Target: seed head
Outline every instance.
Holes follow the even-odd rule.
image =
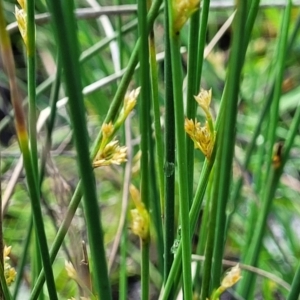
[[[174,32],[176,33],[180,31],[183,26],[190,17],[199,7],[200,1],[198,0],[173,0],[173,4],[174,24]]]
[[[24,9],[19,9],[16,5],[15,7],[15,16],[17,21],[18,27],[24,42],[26,47],[27,47],[27,26],[26,13]]]
[[[140,194],[138,190],[132,185],[130,187],[130,193],[136,207],[135,209],[130,210],[131,218],[131,228],[132,232],[140,237],[142,241],[147,241],[149,237],[150,217],[148,212],[140,198]]]
[[[7,285],[10,286],[12,282],[14,282],[17,274],[14,268],[12,267],[11,266],[8,261],[10,260],[9,253],[10,255],[11,250],[11,246],[7,247],[6,245],[3,250],[4,266],[4,274]]]
[[[234,267],[228,272],[227,273],[221,283],[221,289],[225,290],[231,287],[238,282],[241,278],[241,271],[238,263],[235,267]]]
[[[95,158],[93,163],[93,167],[97,167],[106,166],[113,164],[119,165],[122,163],[127,161],[126,156],[127,158],[127,147],[123,146],[119,146],[119,140],[115,140],[110,142],[105,146],[103,150],[99,151]]]
[[[192,119],[190,120],[186,118],[185,121],[185,130],[193,141],[194,141],[195,148],[196,148],[200,149],[207,158],[208,159],[210,159],[213,150],[214,144],[214,133],[212,134],[211,132],[207,120],[204,126],[201,126],[201,123],[196,121],[195,119],[195,123]]]

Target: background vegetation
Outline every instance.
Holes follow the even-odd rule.
[[[298,299],[300,291],[299,246],[300,228],[300,156],[299,55],[299,4],[288,1],[242,1],[202,0],[200,10],[198,1],[171,0],[98,2],[93,0],[81,1],[28,0],[26,4],[0,0],[0,30],[1,168],[2,244],[12,247],[0,270],[1,296],[5,299],[133,299]],[[213,92],[210,104],[196,98],[202,88]],[[192,128],[193,141],[187,133],[186,118],[200,122],[202,127]],[[23,40],[17,26],[16,17],[23,33]],[[240,273],[237,267],[227,272],[239,262]],[[125,145],[128,160],[124,160]]]

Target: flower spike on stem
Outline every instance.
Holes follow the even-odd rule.
[[[112,121],[103,124],[101,129],[102,131],[102,140],[101,140],[98,152],[93,162],[93,167],[98,167],[107,166],[113,164],[119,165],[122,163],[127,161],[127,147],[120,146],[118,140],[114,139],[114,136],[116,132],[124,122],[130,113],[133,109],[135,107],[140,90],[140,86],[136,89],[125,95],[123,107],[119,114],[117,121],[113,125]]]
[[[139,87],[134,90],[133,90],[129,93],[126,94],[124,100],[124,104],[122,109],[116,122],[115,123],[115,130],[116,130],[123,124],[125,120],[128,116],[135,106],[137,101],[137,98],[140,92],[141,87]]]
[[[138,190],[137,190],[135,186],[131,185],[130,188],[130,193],[136,207],[135,209],[130,210],[131,218],[132,218],[131,225],[131,229],[134,234],[139,236],[142,242],[148,242],[149,238],[150,229],[150,217],[148,212],[140,198],[140,194]]]
[[[15,7],[15,15],[17,22],[19,30],[23,39],[24,43],[27,49],[27,18],[25,9],[22,6],[22,9],[19,9],[16,5]],[[19,3],[21,4],[20,1]],[[24,4],[23,1],[22,3]]]
[[[4,274],[7,285],[10,286],[15,280],[16,276],[16,272],[14,268],[10,266],[9,262],[10,258],[9,256],[11,251],[11,246],[7,247],[8,246],[5,246],[3,251],[4,269]]]
[[[173,9],[174,21],[173,25],[175,34],[176,33],[178,33],[193,13],[198,9],[199,9],[200,1],[198,0],[173,0]]]
[[[206,115],[206,121],[204,126],[201,126],[201,122],[197,122],[197,119],[193,120],[185,119],[185,130],[190,137],[194,142],[196,148],[200,149],[207,158],[210,159],[214,146],[216,133],[214,130],[214,126],[211,114],[209,110],[212,94],[211,90],[208,91],[201,89],[200,93],[196,97],[195,95],[195,99],[199,105],[204,111]]]
[[[106,145],[102,151],[99,151],[95,158],[93,163],[93,167],[97,167],[106,166],[113,164],[119,165],[122,163],[127,161],[126,157],[127,155],[127,147],[123,146],[119,146],[119,141],[115,140],[110,142]]]
[[[102,132],[102,141],[101,141],[98,153],[102,152],[107,144],[111,141],[113,137],[113,133],[115,132],[115,128],[111,121],[108,123],[104,123],[101,128]]]
[[[221,283],[221,286],[216,290],[214,292],[211,298],[212,300],[216,300],[219,299],[219,298],[224,291],[228,289],[238,282],[242,277],[241,276],[241,270],[239,266],[239,264],[237,264],[237,265],[230,269],[226,274]]]

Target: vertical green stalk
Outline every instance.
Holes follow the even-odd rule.
[[[247,147],[243,164],[243,169],[247,170],[248,166],[250,162],[251,156],[255,148],[256,142],[258,136],[261,132],[262,125],[265,119],[270,107],[272,100],[272,92],[270,93],[262,109],[259,117],[258,118],[258,122],[251,138],[251,140]],[[231,220],[235,211],[240,192],[243,182],[243,177],[241,176],[236,183],[232,194],[233,210],[229,213],[226,228],[226,230],[228,230],[230,225]]]
[[[53,242],[53,244],[50,250],[50,255],[51,263],[53,263],[59,250],[62,243],[70,225],[82,197],[82,184],[81,180],[78,184],[76,189],[71,200],[66,213],[66,216],[63,221]],[[41,271],[33,289],[30,298],[32,300],[36,300],[40,292],[42,286],[44,282],[45,278],[44,270],[41,270]]]
[[[150,68],[152,100],[154,121],[155,144],[156,160],[156,172],[158,179],[158,183],[159,197],[153,197],[153,204],[153,211],[155,214],[155,220],[157,235],[157,246],[159,261],[159,267],[160,271],[163,271],[163,243],[162,220],[161,216],[164,208],[164,178],[163,167],[164,151],[162,141],[162,133],[160,121],[160,109],[159,105],[158,84],[158,74],[156,58],[155,43],[154,31],[151,30],[149,39],[150,57]],[[150,164],[152,160],[155,165],[154,153],[153,155],[154,150],[152,146],[153,139],[150,137],[149,143],[150,147]],[[154,171],[151,182],[152,181],[156,187],[155,173]],[[152,190],[156,195],[156,188]]]
[[[206,160],[203,167],[194,199],[192,203],[191,209],[189,213],[190,232],[194,232],[197,221],[201,208],[206,188],[211,171],[214,164],[216,151],[214,150],[210,160]],[[183,245],[182,240],[178,249],[177,249],[173,264],[170,270],[169,275],[165,284],[163,294],[161,298],[163,300],[170,299],[174,299],[169,296],[173,286],[177,286],[178,282],[174,280],[176,280],[178,273],[182,257],[182,249]]]
[[[282,172],[282,165],[277,169],[272,166],[272,150],[275,140],[277,124],[279,100],[281,95],[281,86],[286,56],[287,42],[288,30],[290,22],[291,6],[291,1],[289,1],[287,6],[285,9],[282,24],[281,36],[279,41],[278,50],[278,55],[277,74],[275,82],[274,96],[272,104],[271,115],[271,119],[269,135],[268,165],[267,170],[271,170],[268,173],[269,176],[267,185],[262,196],[262,205],[252,240],[249,248],[244,260],[245,264],[256,266],[257,264],[262,242],[266,222],[269,211],[277,186],[280,177]],[[240,294],[247,298],[253,289],[255,276],[251,273],[245,273],[243,279],[239,285],[238,290]],[[287,148],[285,145],[285,155],[287,155]],[[291,142],[287,138],[287,142]]]
[[[287,300],[297,300],[299,299],[300,291],[300,264],[297,269],[296,273],[293,279],[292,286],[291,284],[291,289],[288,295]]]
[[[242,52],[240,46],[244,41],[244,32],[247,16],[247,0],[237,2],[237,13],[235,18],[234,27],[233,43],[231,50],[227,81],[225,91],[223,95],[224,99],[224,113],[218,130],[218,134],[220,138],[219,149],[219,154],[217,154],[216,177],[214,180],[218,183],[214,186],[218,191],[216,194],[218,198],[217,221],[215,231],[216,233],[215,238],[213,258],[212,277],[212,289],[216,288],[219,284],[222,270],[222,265],[223,251],[225,239],[226,215],[226,210],[227,202],[229,197],[232,167],[232,161],[234,154],[235,126],[236,128],[237,108],[240,79],[246,48],[245,46]]]
[[[27,41],[26,45],[27,55],[27,69],[28,93],[29,115],[29,131],[30,147],[32,159],[33,165],[34,163],[35,176],[38,177],[38,161],[36,133],[36,74],[35,57],[36,49],[35,40],[36,36],[35,29],[35,21],[34,17],[35,1],[33,0],[26,1],[27,19]]]
[[[28,95],[29,117],[28,115],[29,127],[29,139],[30,145],[31,159],[33,166],[35,177],[38,178],[38,158],[37,145],[36,122],[36,84],[35,55],[36,51],[35,38],[35,24],[34,17],[35,1],[33,0],[26,1],[27,25],[27,30],[26,34],[27,40],[26,46],[27,54],[27,73]],[[36,282],[35,281],[42,267],[42,263],[40,255],[39,248],[38,238],[36,234],[33,234],[33,248],[32,263],[33,267],[32,278],[32,282]],[[39,299],[43,299],[43,294],[42,292]]]
[[[124,226],[121,239],[120,252],[120,269],[119,288],[119,300],[127,300],[127,252],[127,231],[126,224],[125,222]]]
[[[202,74],[202,70],[204,58],[204,52],[206,41],[207,25],[209,13],[210,0],[203,0],[202,5],[200,17],[200,23],[198,43],[197,51],[198,51],[197,63],[196,82],[196,91],[199,91]],[[204,235],[200,234],[199,236],[200,240],[197,247],[197,253],[199,254],[198,249],[200,252],[202,247],[203,249],[201,254],[204,254],[205,246],[205,241],[207,237],[207,234]],[[195,280],[199,279],[200,267],[200,262],[198,262]],[[205,210],[204,215],[208,217],[209,215],[208,204]],[[203,218],[201,229],[201,233],[203,229],[207,224]],[[196,289],[200,290],[200,285],[196,285]],[[208,198],[211,199],[211,196]],[[207,231],[207,226],[206,229]]]
[[[54,125],[56,113],[57,109],[56,104],[58,100],[59,95],[59,91],[61,80],[61,68],[60,61],[58,58],[57,71],[53,85],[51,90],[50,101],[50,108],[51,110],[48,122],[47,123],[47,131],[45,143],[45,147],[42,150],[42,155],[40,165],[39,178],[39,182],[40,190],[42,185],[44,178],[46,163],[48,154],[51,148],[52,140],[52,133]],[[42,268],[42,266],[39,268],[37,268],[37,272],[34,283],[38,278],[39,274]],[[40,293],[39,299],[43,299],[43,293]]]
[[[285,142],[283,148],[283,153],[281,157],[281,161],[279,167],[272,166],[271,169],[270,176],[268,181],[260,210],[253,238],[250,244],[249,250],[244,260],[248,264],[255,266],[257,263],[262,242],[265,226],[267,219],[268,213],[277,188],[280,177],[283,171],[283,169],[289,157],[289,155],[300,125],[300,104],[299,104],[295,115],[293,119]],[[243,295],[247,295],[251,292],[255,277],[250,273],[245,273],[239,287],[238,291]]]
[[[129,61],[127,65],[127,69],[122,78],[115,95],[113,99],[105,119],[103,123],[107,123],[110,121],[114,120],[117,114],[125,95],[127,89],[133,74],[136,66],[138,62],[138,58],[141,41],[139,39],[136,44]],[[161,6],[162,0],[154,0],[152,5],[147,16],[147,32],[149,32],[153,25],[154,21],[158,14],[160,6]],[[93,150],[91,154],[94,158],[98,150],[98,146],[102,137],[100,133],[96,139],[93,145]]]
[[[156,233],[156,239],[157,259],[157,263],[159,271],[162,276],[163,272],[164,259],[163,256],[163,232],[161,214],[161,209],[159,199],[159,194],[157,185],[156,170],[155,168],[154,139],[149,136],[149,167],[148,171],[150,175],[149,181],[150,191],[149,197],[150,196],[152,200],[150,204],[150,208],[152,213],[152,217],[151,219],[153,223]]]
[[[6,31],[3,13],[2,0],[0,3],[0,36],[1,40],[0,42],[3,60],[6,71],[8,75],[10,86],[11,98],[15,113],[15,124],[19,142],[20,148],[23,154],[24,164],[29,191],[36,232],[39,240],[40,251],[45,271],[49,295],[51,299],[57,299],[55,284],[49,256],[43,220],[40,203],[40,197],[39,188],[36,176],[36,173],[28,143],[29,142],[26,127],[24,114],[20,97],[18,91],[15,74],[15,68],[9,36]]]
[[[164,135],[165,145],[164,170],[165,182],[164,190],[165,194],[165,204],[162,213],[164,224],[164,282],[166,283],[173,261],[173,255],[171,252],[171,248],[174,242],[174,228],[175,226],[174,222],[175,196],[175,130],[174,103],[173,84],[171,60],[169,29],[169,15],[168,11],[169,9],[168,2],[165,1],[164,17],[165,35],[165,51],[164,70],[165,92],[165,137]],[[173,298],[172,292],[171,291],[169,300]]]
[[[200,12],[197,11],[190,19],[189,37],[188,52],[187,87],[186,117],[189,119],[195,119],[196,109],[196,102],[193,96],[198,94],[198,85],[196,81],[198,71],[197,66],[198,56],[202,55],[198,51],[198,36],[199,26]],[[191,205],[193,190],[194,166],[194,143],[190,137],[186,133],[186,142],[187,164],[187,168],[189,171],[187,175],[188,177],[187,181],[188,181],[189,204]]]
[[[32,284],[33,286],[35,282],[42,267],[42,262],[41,257],[39,251],[39,245],[38,238],[35,232],[35,231],[30,232],[32,233],[31,238],[33,242],[32,245],[31,253],[32,275]],[[39,296],[39,300],[42,300],[44,297],[43,292],[41,292]]]
[[[145,17],[147,14],[147,2],[144,0],[138,0],[138,22],[140,42],[139,56],[140,64],[141,101],[139,102],[141,138],[141,142],[140,146],[142,154],[141,155],[141,198],[145,205],[145,207],[149,212],[149,143],[150,121],[150,98],[149,55],[147,21]],[[141,287],[142,291],[141,300],[147,300],[149,297],[149,251],[150,241],[149,237],[146,241],[141,239]]]
[[[65,72],[65,82],[69,98],[69,103],[70,113],[74,132],[76,151],[77,149],[79,170],[81,175],[82,187],[84,198],[84,210],[86,218],[94,277],[94,285],[95,291],[100,299],[111,299],[111,291],[108,277],[106,259],[100,218],[100,214],[96,192],[95,181],[91,164],[88,145],[88,136],[84,111],[79,63],[79,53],[75,19],[73,14],[74,8],[72,1],[63,2],[61,3],[49,0],[48,5],[52,15],[53,27],[55,31],[63,68]]]
[[[281,34],[278,43],[277,50],[274,57],[277,62],[276,69],[276,75],[274,85],[274,93],[271,108],[269,129],[268,133],[267,164],[267,175],[272,163],[273,149],[276,139],[276,132],[278,121],[279,103],[281,95],[283,77],[284,73],[287,47],[288,34],[290,22],[291,14],[292,2],[289,0],[287,5],[285,9],[281,25]]]
[[[182,83],[181,57],[180,52],[180,32],[175,32],[174,25],[175,27],[173,12],[173,0],[168,0],[169,14],[169,32],[171,56],[171,60],[173,80],[173,84],[175,116],[175,130],[177,154],[179,189],[179,198],[181,226],[182,255],[183,271],[183,286],[185,299],[192,299],[191,259],[191,245],[190,228],[188,216],[189,211],[188,190],[188,184],[186,178],[187,174],[187,164],[186,149],[184,125],[184,110],[183,106]]]
[[[218,197],[218,193],[219,193],[217,185],[218,181],[216,180],[219,179],[217,175],[213,181],[213,193],[211,201],[211,207],[205,207],[210,210],[209,215],[208,231],[205,249],[205,259],[203,269],[203,276],[201,292],[201,300],[206,300],[209,296],[210,292],[211,276],[212,260],[214,247],[215,231],[216,226],[217,222]],[[220,157],[220,150],[217,153],[217,162]],[[215,167],[217,169],[218,165],[217,163]]]
[[[254,149],[256,144],[256,140],[261,131],[261,128],[264,121],[268,112],[273,99],[274,89],[274,82],[275,78],[272,77],[272,86],[260,114],[258,118],[258,122],[254,132],[251,138],[251,140],[246,150],[243,166],[244,169],[247,169],[250,162],[251,155]],[[243,177],[240,177],[237,182],[235,186],[234,190],[232,194],[233,209],[230,213],[228,217],[228,221],[226,226],[226,230],[229,228],[231,219],[235,211],[236,205],[242,185],[243,181]],[[287,49],[287,55],[288,55],[293,44],[299,30],[300,26],[300,17],[299,17],[294,28],[293,32],[289,38]],[[248,20],[252,19],[249,15]],[[249,235],[252,236],[251,232]],[[258,1],[260,0],[255,0]]]
[[[203,0],[202,5],[201,12],[197,12],[191,17],[190,26],[189,39],[189,43],[188,68],[188,72],[187,101],[187,105],[186,114],[188,119],[194,119],[196,114],[196,108],[197,106],[194,98],[199,92],[202,71],[204,50],[206,42],[206,33],[209,10],[210,0]],[[186,135],[187,153],[187,164],[189,172],[188,174],[189,190],[189,199],[192,200],[193,184],[194,162],[194,144],[188,135]]]
[[[103,123],[108,123],[109,121],[114,120],[121,105],[128,86],[136,65],[138,61],[138,54],[140,43],[138,41],[134,49],[126,70],[125,74],[123,76],[109,110]],[[66,217],[60,227],[54,241],[50,252],[51,262],[53,262],[57,254],[66,234],[71,222],[73,217],[80,202],[82,195],[82,180],[77,185],[77,186],[69,205]],[[155,19],[158,13],[161,4],[161,0],[155,0],[148,14],[147,19],[148,29],[152,26]],[[32,292],[30,299],[33,300],[37,299],[40,289],[45,280],[44,269],[43,269],[40,274]],[[93,145],[91,151],[91,159],[93,159],[98,152],[99,146],[102,136],[102,132],[99,133]]]
[[[151,30],[149,39],[150,55],[150,68],[152,100],[153,105],[154,125],[155,137],[156,145],[157,171],[159,188],[161,211],[163,211],[164,207],[164,181],[163,166],[164,152],[162,140],[162,131],[160,121],[160,108],[159,104],[158,83],[158,74],[156,58],[155,43],[154,31]]]
[[[211,178],[208,183],[207,192],[206,202],[204,207],[204,211],[201,220],[201,225],[199,233],[199,241],[198,241],[196,253],[199,255],[204,255],[205,253],[205,243],[208,237],[208,230],[209,226],[208,225],[210,221],[210,211],[212,194],[213,182],[214,173],[212,170],[210,177]],[[202,293],[201,292],[201,285],[198,283],[201,282],[202,277],[201,272],[202,267],[203,263],[201,264],[200,262],[197,264],[196,275],[194,279],[194,284],[195,292],[198,294]]]
[[[17,299],[18,294],[21,282],[23,278],[24,267],[25,267],[27,259],[27,255],[30,243],[30,238],[32,234],[33,224],[33,219],[31,218],[28,225],[27,231],[27,235],[26,235],[21,258],[18,264],[17,275],[16,280],[14,284],[14,288],[13,297],[12,299]]]
[[[128,236],[127,231],[127,222],[125,218],[121,237],[120,246],[120,259],[119,292],[119,300],[126,300],[128,291],[127,287],[127,240]],[[121,16],[116,16],[116,26],[118,34],[117,36],[117,40],[119,51],[120,68],[122,69],[123,67],[123,48],[122,33],[121,35],[122,29],[122,20]],[[117,0],[115,1],[117,5],[121,5],[122,4],[122,0]],[[124,178],[126,178],[126,172],[124,169]],[[125,137],[125,132],[123,129],[123,133]]]
[[[204,51],[206,43],[206,38],[207,28],[208,18],[209,14],[210,0],[203,0],[202,3],[201,13],[200,18],[200,26],[198,42],[198,56],[197,63],[196,84],[196,91],[198,91],[199,90],[202,72],[203,63],[204,59]]]

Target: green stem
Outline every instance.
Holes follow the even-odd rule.
[[[244,261],[245,263],[256,267],[261,247],[266,221],[277,186],[280,177],[283,169],[283,165],[287,159],[293,138],[287,139],[288,144],[284,151],[285,156],[280,167],[275,170],[271,163],[272,157],[271,149],[267,158],[271,161],[268,162],[269,176],[265,192],[262,197],[263,198],[262,205],[252,240]],[[278,60],[276,84],[275,84],[272,113],[272,117],[270,127],[276,129],[278,114],[278,104],[281,93],[281,85],[286,54],[288,28],[290,23],[291,1],[289,1],[284,13],[282,24],[282,35],[280,39],[278,49],[280,49]],[[238,291],[242,296],[247,298],[250,294],[253,288],[255,276],[251,273],[246,273],[238,287]],[[269,143],[273,146],[275,139],[275,132],[270,128]],[[280,85],[279,89],[276,85]]]
[[[174,103],[173,84],[170,47],[169,28],[169,16],[168,11],[169,9],[167,0],[165,2],[164,16],[165,18],[164,24],[165,28],[165,58],[164,63],[165,97],[165,134],[164,138],[165,142],[164,174],[165,178],[165,184],[164,188],[165,196],[165,204],[162,213],[164,224],[164,283],[167,279],[173,262],[173,255],[171,252],[171,248],[174,242],[175,232],[174,234],[175,224],[174,218],[175,218],[174,204],[175,200],[175,130]],[[173,299],[173,292],[170,292],[170,299]]]
[[[31,217],[27,230],[27,236],[26,234],[24,245],[22,254],[20,262],[18,263],[17,276],[14,286],[13,299],[15,300],[17,297],[19,291],[20,285],[22,281],[23,277],[24,268],[26,264],[27,260],[27,255],[30,243],[30,239],[32,234],[33,224],[33,220]]]
[[[65,72],[65,82],[69,98],[69,105],[75,140],[75,144],[78,156],[78,163],[82,181],[82,187],[84,198],[84,209],[86,218],[94,277],[94,287],[96,292],[101,299],[111,299],[111,291],[108,276],[102,229],[101,227],[100,214],[96,192],[95,181],[91,164],[88,145],[88,135],[86,126],[80,77],[79,59],[78,42],[76,34],[76,25],[73,12],[73,1],[64,2],[60,4],[50,0],[48,2],[49,8],[52,13],[52,19],[62,60],[62,65]]]
[[[189,215],[189,220],[191,231],[189,232],[194,232],[201,208],[206,188],[211,171],[214,163],[216,150],[214,150],[212,155],[210,161],[205,161],[201,174],[198,185]],[[170,270],[169,275],[165,284],[163,294],[160,300],[165,300],[170,299],[169,297],[171,290],[173,286],[177,286],[177,282],[175,280],[177,277],[182,257],[182,242],[181,242],[175,256],[174,261]]]
[[[163,275],[163,235],[162,220],[161,216],[164,208],[164,179],[163,166],[164,152],[162,140],[162,131],[160,121],[159,92],[158,94],[158,74],[156,58],[155,43],[154,31],[152,30],[150,33],[149,41],[150,55],[150,66],[151,86],[152,98],[154,121],[155,144],[156,160],[156,173],[155,170],[154,145],[154,140],[149,136],[150,154],[151,179],[153,194],[152,192],[153,197],[154,195],[152,203],[154,216],[155,220],[155,224],[157,236],[157,241],[156,241],[158,253],[158,261],[159,269]],[[155,174],[157,174],[158,182],[159,198],[156,190],[157,183]]]
[[[217,175],[214,179],[213,186],[213,193],[211,201],[211,207],[205,207],[210,210],[209,216],[208,230],[205,251],[205,259],[203,269],[203,275],[201,293],[201,300],[206,300],[209,296],[210,292],[211,274],[212,261],[214,246],[215,235],[215,231],[217,220],[218,198],[218,192],[217,183],[221,176],[218,176],[219,172],[213,172]],[[221,151],[218,151],[217,156],[217,163],[219,158],[218,156]],[[219,165],[217,164],[215,168],[217,169]]]
[[[141,151],[141,161],[140,159],[141,167],[141,198],[147,210],[149,211],[149,191],[150,193],[149,184],[149,143],[150,121],[150,84],[149,51],[148,38],[147,21],[145,17],[147,14],[147,2],[144,0],[138,0],[138,22],[140,42],[139,55],[140,67],[141,101],[139,102],[141,139],[140,147]],[[149,257],[150,235],[146,240],[141,240],[141,300],[147,300],[149,297]]]
[[[198,85],[196,81],[198,69],[197,68],[197,63],[199,53],[198,52],[198,37],[199,25],[200,13],[196,12],[190,19],[189,41],[188,48],[189,53],[188,57],[187,84],[187,92],[186,115],[187,119],[195,119],[196,109],[196,102],[193,96],[198,94]],[[187,133],[185,136],[186,140],[187,168],[189,171],[187,175],[188,177],[187,182],[188,180],[189,206],[193,198],[194,167],[194,143]]]
[[[29,115],[28,119],[29,121],[29,134],[30,148],[32,165],[35,175],[35,177],[38,178],[38,159],[37,144],[36,121],[37,120],[36,113],[36,82],[35,57],[35,23],[34,18],[35,0],[30,0],[26,2],[27,16],[27,33],[26,31],[27,38],[27,42],[26,46],[27,52],[27,69],[28,93]],[[42,267],[42,263],[39,250],[39,245],[38,238],[35,233],[33,236],[34,241],[32,250],[33,254],[31,258],[33,267],[32,278],[32,282],[36,282],[35,281]],[[43,292],[38,299],[43,300]]]
[[[157,260],[158,268],[161,274],[163,274],[163,267],[164,263],[163,258],[163,232],[160,205],[156,179],[154,152],[154,140],[149,135],[149,172],[150,176],[149,181],[151,190],[150,195],[151,199],[153,199],[150,204],[150,208],[152,211],[153,221],[156,234],[157,256]]]
[[[198,53],[197,68],[198,72],[196,74],[196,88],[197,92],[199,90],[202,72],[203,63],[204,59],[204,51],[206,43],[207,26],[209,13],[210,1],[211,0],[203,0],[202,3],[201,13],[200,20],[200,26],[198,42]]]
[[[66,216],[63,221],[61,225],[53,242],[53,244],[50,250],[50,255],[51,263],[53,263],[59,250],[62,243],[74,216],[80,202],[82,195],[82,189],[81,180],[78,184],[76,189],[71,200],[66,213]],[[45,280],[45,278],[44,269],[42,269],[36,282],[31,294],[30,299],[32,300],[36,300],[40,292],[40,290]]]
[[[210,175],[210,179],[208,183],[207,192],[206,202],[204,207],[203,210],[204,211],[201,220],[201,222],[199,234],[199,241],[198,241],[196,253],[199,255],[204,255],[205,253],[205,244],[207,240],[208,236],[209,221],[210,215],[210,211],[212,195],[213,180],[214,176],[214,172],[212,171]],[[196,294],[200,295],[201,291],[201,286],[199,283],[202,279],[201,268],[202,270],[203,263],[199,262],[197,265],[196,274],[194,281],[195,290]]]
[[[255,148],[256,144],[256,140],[258,136],[261,132],[262,125],[265,120],[266,116],[269,111],[273,99],[274,91],[274,82],[275,78],[273,78],[273,82],[272,87],[268,95],[266,102],[265,102],[260,115],[258,118],[258,122],[249,144],[247,147],[243,164],[243,170],[247,170],[250,162],[251,156]],[[232,194],[233,210],[229,214],[227,223],[226,228],[226,232],[230,225],[232,217],[236,209],[239,196],[240,192],[243,182],[243,177],[241,176],[238,180],[235,186]],[[300,27],[300,17],[298,17],[297,21],[292,34],[290,36],[287,48],[287,56],[291,49]],[[253,234],[248,234],[251,236]],[[261,172],[258,174],[261,175]]]
[[[139,46],[139,41],[133,51],[132,55],[127,67],[126,71],[121,81],[117,92],[110,107],[109,111],[103,123],[107,123],[111,120],[115,120],[118,110],[122,103],[128,85],[134,72],[135,67],[137,63],[137,58]],[[72,198],[66,214],[66,217],[61,225],[51,248],[50,254],[51,258],[51,262],[53,263],[69,227],[78,206],[80,202],[82,195],[82,186],[81,181],[77,184],[76,190]],[[152,25],[158,13],[161,4],[161,0],[155,0],[148,14],[148,26]],[[44,269],[42,269],[37,281],[32,292],[30,299],[33,300],[37,299],[38,294],[45,279],[44,274]],[[102,136],[102,132],[100,132],[97,137],[95,142],[92,147],[91,152],[91,159],[92,161],[98,151],[100,143]]]
[[[300,263],[297,269],[296,273],[293,279],[292,286],[291,284],[291,289],[288,295],[287,300],[297,300],[299,299],[300,291]]]
[[[173,25],[173,12],[172,5],[173,1],[169,0],[168,2],[169,8],[170,39],[171,59],[173,79],[174,102],[175,114],[175,130],[177,154],[179,188],[179,198],[181,226],[182,256],[183,270],[183,286],[185,299],[192,299],[192,290],[191,267],[191,246],[190,227],[188,217],[189,208],[188,193],[188,184],[186,180],[187,172],[187,163],[184,125],[184,114],[182,88],[182,73],[181,66],[180,43],[179,32],[174,32]]]
[[[273,149],[276,139],[276,132],[278,120],[279,106],[279,102],[281,97],[282,89],[282,83],[284,74],[285,66],[285,62],[287,55],[287,44],[288,34],[290,23],[292,2],[289,0],[288,2],[288,6],[285,8],[280,30],[281,34],[278,41],[277,50],[274,57],[277,63],[275,69],[276,75],[274,85],[274,91],[272,103],[271,108],[269,128],[268,135],[267,160],[267,170],[266,174],[268,174],[272,163]]]
[[[31,156],[30,152],[28,148],[27,141],[20,141],[21,148],[23,153],[24,162],[24,166],[26,171],[27,176],[27,180],[29,189],[34,220],[34,224],[36,232],[37,237],[38,237],[41,256],[42,256],[43,266],[45,270],[45,275],[48,287],[48,291],[50,299],[57,299],[55,284],[54,280],[53,273],[50,261],[45,232],[42,213],[39,198],[38,184],[36,181],[33,170],[32,172]]]
[[[103,123],[109,123],[109,121],[113,121],[116,116],[124,98],[127,89],[133,74],[136,66],[138,62],[138,58],[140,45],[140,38],[136,44],[129,61],[127,65],[127,69],[122,78],[117,91],[111,104],[105,119]],[[162,0],[155,0],[152,5],[147,16],[147,29],[149,34],[150,29],[153,25],[154,21],[157,16]],[[96,139],[93,145],[91,155],[93,158],[97,154],[100,141],[102,137],[102,134],[99,134]]]
[[[161,210],[162,212],[164,208],[164,179],[163,166],[164,152],[162,140],[162,131],[160,121],[160,109],[159,105],[158,82],[158,74],[156,58],[155,43],[154,33],[155,32],[151,31],[149,40],[150,50],[150,65],[151,73],[150,71],[151,76],[152,98],[153,107],[154,123],[155,138],[156,144],[157,170],[159,189]]]
[[[3,13],[2,2],[0,2],[0,28],[1,48],[4,60],[4,64],[7,72],[10,84],[11,98],[15,113],[15,124],[19,142],[20,148],[23,154],[24,164],[27,182],[30,195],[31,205],[34,219],[34,223],[39,241],[40,251],[45,271],[48,288],[48,292],[51,299],[57,299],[55,284],[49,256],[46,237],[43,220],[40,203],[40,199],[39,186],[37,181],[36,174],[32,160],[32,158],[28,143],[28,137],[26,129],[25,118],[16,82],[14,59],[13,58],[9,36],[6,33]]]
[[[217,193],[213,193],[218,197],[218,202],[216,230],[213,259],[212,276],[212,289],[217,288],[220,283],[220,279],[222,270],[222,265],[223,251],[225,239],[226,215],[226,208],[229,196],[232,167],[232,161],[234,154],[234,146],[237,110],[238,98],[240,79],[246,48],[245,46],[243,51],[241,51],[240,46],[244,41],[244,35],[243,34],[246,23],[245,21],[247,16],[247,1],[238,1],[234,27],[233,43],[231,51],[226,89],[223,95],[224,99],[224,113],[218,130],[218,134],[220,138],[219,147],[219,152],[216,169],[217,170],[217,178],[213,179],[218,183],[215,187],[218,191]]]
[[[120,269],[119,288],[119,300],[126,300],[127,298],[127,237],[128,239],[126,224],[124,224],[124,226],[121,239],[120,252]]]
[[[35,175],[37,178],[38,166],[37,142],[36,137],[36,90],[35,92],[36,85],[36,81],[35,58],[35,54],[36,50],[35,45],[35,22],[34,17],[35,1],[33,0],[26,1],[27,13],[27,43],[26,47],[27,51],[27,58],[28,92],[29,114],[29,132],[30,146],[32,161],[34,165]]]

